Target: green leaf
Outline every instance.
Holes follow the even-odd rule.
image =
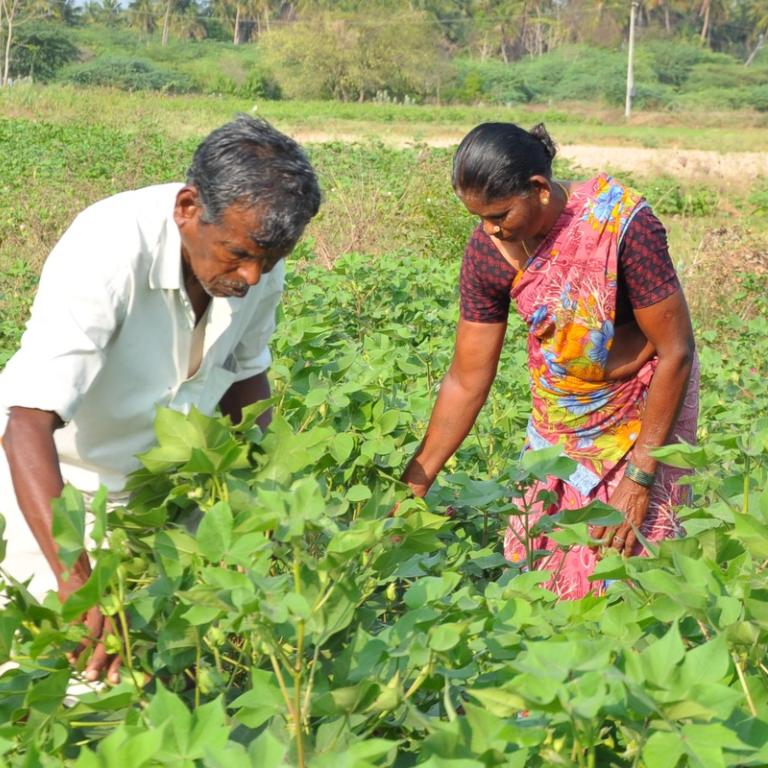
[[[187,751],[187,757],[192,760],[202,759],[208,751],[215,754],[226,747],[229,735],[229,729],[227,725],[222,696],[218,696],[216,699],[196,708],[193,713],[192,724]]]
[[[538,480],[543,481],[552,476],[562,479],[567,479],[577,468],[576,462],[564,455],[562,446],[556,445],[544,449],[526,451],[521,458],[520,464],[523,469]]]
[[[282,696],[273,672],[256,668],[251,670],[251,689],[234,700],[229,706],[236,711],[237,720],[251,728],[257,728],[274,716],[286,711],[286,704]]]
[[[347,492],[346,495],[347,500],[354,503],[365,501],[371,498],[372,494],[370,489],[366,486],[361,484],[353,485]]]
[[[251,760],[251,765],[260,768],[283,768],[286,764],[285,760],[288,750],[287,745],[282,741],[272,734],[269,730],[265,730],[255,739],[251,743],[248,748],[248,753]]]
[[[91,574],[85,584],[68,598],[62,607],[62,618],[66,621],[71,621],[81,616],[100,601],[102,597],[106,594],[111,581],[115,574],[121,558],[117,553],[101,551],[98,556],[97,562]]]
[[[640,657],[646,679],[658,686],[663,688],[671,681],[674,668],[682,660],[685,650],[676,621],[664,636],[654,642],[641,652]]]
[[[167,724],[166,732],[169,738],[163,740],[164,751],[174,753],[180,757],[186,755],[189,742],[192,722],[192,715],[180,698],[158,682],[157,690],[146,711],[146,715],[150,723],[155,727],[160,727]]]
[[[352,453],[354,446],[354,440],[351,434],[347,433],[338,433],[332,438],[330,450],[333,457],[338,463],[342,463],[346,461]]]
[[[160,447],[169,447],[186,448],[190,450],[194,448],[202,449],[206,447],[205,435],[201,428],[190,418],[179,411],[167,408],[158,408],[154,426]]]
[[[71,568],[82,554],[84,547],[85,525],[85,508],[82,493],[67,483],[62,490],[60,497],[51,501],[53,517],[52,528],[53,536],[59,548],[58,557],[67,569]]]
[[[525,700],[518,694],[515,691],[497,687],[498,688],[472,688],[467,690],[468,694],[479,701],[484,708],[492,714],[498,717],[506,718],[515,716],[528,707]]]
[[[440,600],[454,590],[460,584],[462,577],[458,572],[448,571],[439,577],[431,576],[423,577],[415,582],[406,592],[404,596],[404,602],[410,608],[416,608]]]
[[[28,690],[23,704],[33,710],[50,715],[59,707],[65,696],[71,673],[69,667],[53,671],[44,677],[35,679],[34,684]]]
[[[443,624],[433,628],[430,632],[429,639],[429,646],[434,650],[438,652],[446,652],[458,644],[461,638],[461,633],[455,624]]]
[[[653,450],[652,455],[663,463],[676,468],[697,469],[705,468],[709,465],[711,460],[708,456],[705,448],[698,446],[681,443],[677,443],[660,447]]]
[[[680,736],[675,733],[657,731],[652,734],[642,749],[642,755],[646,766],[657,768],[675,768],[680,758],[683,754],[683,745]]]
[[[224,559],[232,544],[233,532],[233,516],[230,506],[224,502],[219,502],[205,513],[197,529],[196,538],[199,549],[202,555],[211,562],[215,563]]]
[[[584,507],[562,511],[550,516],[560,525],[564,526],[585,523],[594,526],[611,526],[621,524],[624,520],[624,515],[615,508],[598,500],[594,500]]]
[[[94,519],[94,521],[91,533],[91,538],[97,547],[101,545],[106,535],[107,527],[107,508],[108,490],[104,485],[100,485],[99,489],[94,496],[91,505],[91,509]]]

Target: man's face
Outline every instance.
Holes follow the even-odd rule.
[[[202,205],[194,187],[185,187],[178,193],[174,214],[181,235],[182,257],[187,269],[196,279],[205,292],[212,297],[244,297],[250,287],[258,283],[262,275],[269,272],[287,253],[289,249],[265,249],[254,242],[251,235],[260,231],[260,210],[235,204],[227,208],[217,223],[206,224],[201,220]]]

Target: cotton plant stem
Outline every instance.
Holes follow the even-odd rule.
[[[293,667],[294,689],[294,730],[299,768],[304,768],[305,763],[303,729],[304,723],[304,714],[302,708],[303,659],[305,635],[305,619],[299,618],[297,622],[297,640]],[[301,549],[299,540],[295,539],[293,543],[293,567],[294,589],[298,595],[302,595],[301,570]]]
[[[305,719],[309,717],[311,692],[313,688],[314,680],[319,658],[320,647],[319,642],[315,647],[309,676],[306,687],[303,706],[303,710]]]
[[[743,505],[742,512],[746,517],[749,513],[749,501],[750,479],[750,456],[745,454],[745,469],[743,481]]]
[[[195,672],[194,676],[195,682],[195,689],[194,696],[195,708],[199,708],[200,704],[200,674],[201,652],[201,645],[198,628],[195,626]]]
[[[142,694],[142,688],[139,684],[134,671],[133,664],[133,653],[127,617],[125,610],[125,574],[121,565],[117,570],[118,582],[118,609],[117,613],[119,621],[122,638],[122,648],[121,661],[125,664],[135,688],[138,693]]]
[[[732,652],[732,658],[735,665],[738,677],[750,710],[750,712],[753,717],[757,717],[757,711],[753,700],[739,660],[735,652]]]

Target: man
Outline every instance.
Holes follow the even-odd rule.
[[[86,582],[91,570],[86,555],[66,574],[52,535],[51,503],[67,481],[87,494],[105,484],[114,503],[120,501],[127,474],[140,466],[135,456],[154,442],[153,422],[157,406],[211,413],[218,405],[237,422],[244,406],[270,396],[267,369],[271,361],[268,346],[283,285],[283,262],[318,209],[321,197],[314,172],[299,145],[264,122],[242,116],[213,132],[196,150],[185,184],[167,184],[123,193],[97,203],[79,215],[48,257],[21,347],[0,376],[0,415],[7,419],[2,440],[7,466],[0,455],[0,510],[7,522],[8,553],[3,568],[19,580],[33,577],[29,588],[38,596],[55,587],[62,601]],[[104,670],[115,680],[119,661],[109,660],[100,642],[86,668],[86,678],[95,680]],[[107,632],[102,615],[94,610],[84,620],[93,639]]]

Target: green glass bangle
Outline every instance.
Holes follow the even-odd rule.
[[[655,473],[645,472],[630,462],[627,464],[624,475],[631,480],[644,487],[648,488],[652,487],[655,481]]]

